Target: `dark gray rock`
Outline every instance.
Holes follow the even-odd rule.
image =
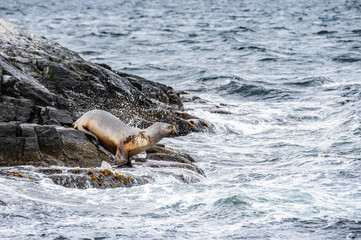
[[[37,137],[39,148],[42,153],[45,154],[49,155],[56,158],[60,158],[60,157],[62,153],[62,142],[60,138],[60,135],[54,126],[36,126],[35,129]]]
[[[95,145],[89,141],[83,133],[73,129],[56,126],[46,125],[23,124],[7,123],[0,123],[0,166],[17,166],[21,165],[48,166],[52,165],[73,167],[77,166],[82,167],[99,167],[103,161],[113,162],[113,158],[107,155],[103,152],[97,149]]]
[[[8,166],[17,165],[13,161],[17,159],[17,145],[16,136],[17,128],[15,124],[4,124],[0,123],[0,165],[3,166]],[[4,159],[9,159],[9,162],[8,160],[6,164]]]
[[[145,176],[138,176],[126,174],[120,174],[111,169],[68,169],[65,173],[57,174],[50,174],[48,177],[53,180],[53,182],[59,185],[66,187],[83,189],[90,188],[108,188],[129,187],[133,186],[146,184],[154,181],[153,177]]]
[[[54,125],[55,122],[56,124],[55,125],[70,126],[76,121],[76,119],[73,114],[69,111],[64,109],[57,109],[53,107],[48,107],[50,106],[46,107],[44,111],[41,112],[41,115],[43,123],[51,125]]]
[[[196,166],[186,165],[179,167],[175,164],[170,163],[168,166],[163,163],[158,165],[155,160],[151,162],[153,163],[141,165],[142,171],[117,169],[108,168],[78,168],[36,167],[23,166],[8,168],[0,168],[0,175],[14,180],[23,181],[38,182],[45,178],[50,178],[54,183],[65,187],[82,189],[91,188],[108,188],[129,187],[142,185],[156,181],[157,176],[172,177],[176,180],[186,183],[193,183],[201,181],[203,177],[199,172],[198,174]]]
[[[103,161],[110,163],[114,161],[114,156],[107,155],[88,140],[84,133],[69,128],[75,120],[85,112],[96,108],[106,110],[117,116],[123,121],[137,127],[144,128],[149,126],[155,122],[165,122],[174,124],[177,129],[177,135],[185,135],[191,132],[206,131],[213,127],[203,120],[183,112],[183,104],[179,94],[172,88],[163,84],[153,82],[137,76],[114,71],[105,64],[97,64],[86,61],[77,54],[45,38],[22,30],[16,26],[0,18],[0,166],[15,166],[30,165],[40,167],[58,166],[77,167],[86,169],[99,167]],[[46,175],[58,184],[69,187],[110,187],[127,186],[155,181],[152,175],[159,174],[170,175],[184,182],[195,182],[201,179],[203,172],[192,163],[193,159],[188,155],[177,153],[163,147],[148,153],[146,158],[139,158],[135,161],[135,166],[142,165],[151,171],[147,176],[143,176],[136,172],[132,175],[134,180],[124,184],[124,179],[115,179],[110,175],[103,182],[98,179],[102,172],[98,169],[93,169],[97,182],[92,176],[75,172],[63,171]]]
[[[167,104],[165,105],[171,106],[177,109],[183,109],[183,104],[181,100],[180,95],[172,88],[166,85],[150,81],[135,75],[118,72],[117,73],[118,75],[125,78],[134,86],[146,96],[151,99],[155,99],[162,103]]]
[[[194,159],[185,153],[175,151],[162,145],[155,146],[147,151],[145,158],[140,158],[132,159],[134,168],[125,168],[109,171],[105,169],[99,169],[103,162],[113,163],[114,157],[107,154],[100,150],[92,143],[88,139],[84,133],[70,128],[65,128],[60,126],[12,123],[0,123],[0,166],[11,166],[15,167],[11,173],[4,173],[5,175],[9,174],[13,177],[29,177],[35,179],[34,174],[24,173],[19,166],[30,165],[38,167],[48,167],[52,166],[52,168],[35,168],[33,172],[40,172],[52,180],[57,184],[67,187],[83,188],[94,187],[98,188],[125,187],[144,184],[155,181],[153,176],[159,175],[166,176],[172,176],[176,179],[186,183],[199,182],[204,176],[204,172],[193,163]],[[53,167],[60,166],[70,167],[66,169],[58,169]],[[71,167],[78,167],[77,169],[71,169]],[[144,175],[144,170],[149,173]]]
[[[165,153],[150,153],[148,154],[147,155],[147,159],[157,160],[166,161],[178,162],[185,163],[189,163],[189,161],[185,158],[181,156],[170,155]]]
[[[42,124],[52,124],[66,126],[70,126],[72,122],[85,112],[96,108],[109,111],[125,122],[140,127],[147,127],[158,121],[171,123],[176,125],[178,135],[185,135],[190,132],[206,130],[189,126],[186,121],[179,112],[184,108],[179,94],[172,88],[163,84],[153,82],[137,76],[114,71],[108,66],[104,64],[95,64],[84,60],[77,54],[47,39],[25,31],[10,23],[0,19],[0,62],[1,76],[0,121],[15,121]]]
[[[33,118],[34,114],[34,104],[31,100],[19,98],[19,99],[3,95],[0,100],[0,121],[3,122],[17,121],[20,122],[27,122],[31,120]]]
[[[147,158],[151,158],[160,160],[164,159],[164,156],[170,156],[175,157],[175,161],[180,162],[195,162],[195,160],[188,154],[183,151],[179,153],[180,152],[175,152],[174,150],[165,148],[166,147],[162,146],[156,145],[158,146],[154,146],[146,151],[147,155]]]
[[[40,151],[39,146],[37,135],[35,130],[33,126],[31,126],[23,125],[19,127],[19,133],[16,139],[17,144],[19,153],[17,155],[17,160],[18,164],[33,164],[40,161],[42,157],[42,155]]]
[[[17,128],[15,124],[12,124],[0,123],[0,138],[15,138],[16,136],[16,128]]]
[[[3,75],[3,70],[1,66],[0,67],[0,98],[1,100],[2,93],[1,89],[2,90]]]
[[[102,151],[96,148],[96,146],[88,140],[84,133],[74,130],[70,128],[58,128],[58,131],[61,138],[64,161],[63,165],[75,167],[75,166],[84,167],[99,167],[103,160],[112,164],[114,160],[113,157],[106,154]]]

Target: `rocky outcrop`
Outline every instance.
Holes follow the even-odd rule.
[[[0,19],[0,166],[12,168],[10,173],[3,169],[0,173],[13,177],[17,174],[12,167],[27,165],[35,166],[39,169],[47,169],[51,166],[66,166],[67,170],[42,172],[43,176],[51,178],[55,183],[69,187],[111,187],[128,186],[150,182],[159,174],[171,175],[184,182],[196,182],[205,174],[193,162],[191,156],[158,146],[147,152],[146,157],[135,160],[135,165],[147,169],[148,173],[146,177],[132,169],[132,176],[107,169],[98,169],[103,162],[113,163],[113,157],[98,149],[83,133],[69,127],[82,113],[96,108],[106,110],[117,116],[124,122],[137,127],[145,128],[157,121],[171,123],[176,126],[178,136],[194,132],[212,129],[211,125],[203,120],[183,112],[183,104],[179,93],[169,86],[147,80],[138,76],[115,71],[105,64],[97,64],[86,61],[74,52],[42,37],[22,30],[13,24]],[[37,176],[28,176],[34,180]],[[22,166],[16,168],[21,171]]]
[[[21,165],[46,166],[56,165],[57,166],[80,167],[99,167],[103,161],[113,162],[113,158],[101,151],[92,143],[91,143],[83,133],[73,129],[54,125],[19,124],[7,123],[0,123],[0,166],[17,166]]]
[[[108,66],[104,64],[97,64],[86,61],[77,54],[47,39],[25,31],[10,23],[0,19],[0,102],[0,122],[16,121],[20,122],[68,126],[83,113],[96,108],[109,111],[125,122],[141,127],[147,127],[157,121],[172,123],[176,125],[178,135],[184,135],[190,132],[205,130],[207,126],[197,127],[188,125],[187,119],[182,117],[183,104],[178,93],[171,87],[150,81],[134,75],[114,71]]]
[[[131,159],[135,168],[114,168],[108,163],[113,161],[111,156],[102,156],[104,153],[97,149],[85,139],[82,138],[82,134],[76,137],[70,135],[81,133],[77,131],[50,126],[39,131],[43,133],[53,131],[50,129],[55,129],[59,133],[59,143],[65,145],[60,152],[49,151],[45,146],[41,147],[43,139],[38,142],[38,147],[34,146],[25,150],[26,154],[19,156],[18,161],[7,165],[12,166],[16,164],[21,165],[16,167],[4,167],[0,168],[0,175],[10,179],[37,182],[45,178],[50,178],[56,184],[66,187],[83,189],[91,187],[94,188],[106,188],[129,187],[154,182],[159,177],[170,177],[176,180],[186,183],[193,183],[201,181],[205,176],[204,172],[193,163],[194,159],[184,153],[180,153],[161,145],[156,146],[147,151],[146,156]],[[37,158],[27,158],[30,152],[37,155]],[[90,159],[83,159],[78,157],[83,154],[85,158],[90,155]],[[79,150],[81,151],[76,156],[72,155]],[[157,158],[157,153],[165,157]],[[73,149],[66,149],[73,144]],[[12,150],[17,147],[14,143]],[[93,158],[99,153],[99,157]],[[99,163],[100,158],[103,162]],[[13,151],[19,153],[19,150]],[[60,166],[69,166],[65,168]]]

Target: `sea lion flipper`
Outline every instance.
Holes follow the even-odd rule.
[[[97,147],[99,150],[99,142],[98,138],[95,134],[90,131],[85,127],[81,124],[78,124],[79,119],[77,122],[76,120],[76,122],[72,124],[73,128],[85,133],[88,138],[90,138],[90,141],[94,143]]]
[[[90,141],[94,143],[99,150],[99,141],[97,136],[93,133],[89,131],[84,128],[81,131],[85,133],[87,136],[88,137],[90,138]]]
[[[118,166],[125,166],[130,167],[132,166],[130,156],[132,156],[146,150],[157,143],[163,138],[169,136],[175,131],[175,126],[171,124],[158,122],[143,130],[129,126],[124,123],[115,116],[108,112],[101,110],[94,109],[84,114],[73,124],[73,128],[85,133],[96,146],[100,150],[100,146],[104,148],[112,154],[115,154],[115,164]]]
[[[125,149],[124,143],[122,142],[120,142],[117,146],[116,151],[116,155],[115,153],[116,158],[116,162],[115,163],[117,166],[128,165],[130,161],[129,156]],[[130,165],[131,167],[131,164]]]

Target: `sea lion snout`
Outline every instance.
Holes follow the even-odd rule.
[[[168,124],[162,129],[165,129],[165,134],[169,136],[170,135],[175,133],[176,131],[176,129],[174,125],[172,124]]]

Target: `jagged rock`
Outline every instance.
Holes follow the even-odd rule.
[[[78,188],[82,189],[91,187],[94,188],[110,188],[125,187],[129,187],[137,185],[142,185],[154,181],[153,177],[145,176],[136,176],[125,173],[121,174],[112,169],[82,169],[73,169],[69,170],[65,173],[59,174],[54,174],[47,176],[51,179],[57,184],[66,187],[74,188]]]
[[[15,121],[31,123],[70,126],[72,122],[85,112],[96,108],[109,111],[125,122],[143,128],[147,127],[158,121],[171,123],[176,125],[178,135],[184,135],[190,132],[202,130],[189,126],[184,118],[176,113],[183,110],[183,105],[179,94],[172,88],[163,84],[153,82],[137,76],[114,71],[108,66],[104,64],[97,64],[86,61],[77,54],[45,38],[22,30],[13,24],[0,19],[0,66],[1,80],[0,85],[1,89],[0,102],[0,121]]]
[[[106,188],[129,187],[154,182],[157,176],[172,177],[177,180],[186,183],[192,183],[199,182],[205,176],[203,171],[195,165],[189,161],[178,161],[183,158],[177,155],[178,153],[172,150],[166,149],[170,154],[163,153],[162,158],[155,157],[154,153],[149,153],[142,161],[136,160],[134,164],[135,168],[126,168],[114,169],[109,164],[105,164],[107,168],[102,165],[97,167],[91,168],[88,167],[84,168],[59,168],[55,166],[47,167],[22,166],[7,168],[0,168],[0,175],[6,176],[10,178],[20,179],[26,181],[38,181],[44,178],[49,178],[56,184],[66,187],[83,189],[86,188]],[[64,162],[59,165],[61,165],[62,167],[64,163],[74,166],[80,162]],[[77,131],[73,130],[69,131],[73,133]],[[164,147],[157,147],[158,149]]]
[[[83,133],[73,129],[49,125],[23,124],[0,123],[0,166],[17,166],[22,165],[45,166],[55,165],[72,167],[76,166],[83,167],[96,167],[101,165],[102,161],[112,162],[113,158],[107,155],[103,152],[97,149],[95,145],[89,141]]]
[[[158,146],[147,152],[147,157],[134,159],[135,169],[112,171],[112,175],[101,177],[106,169],[98,169],[104,161],[110,163],[114,162],[114,156],[109,155],[98,149],[83,133],[70,128],[71,124],[85,112],[96,108],[106,110],[118,117],[124,122],[137,127],[145,128],[158,121],[172,123],[177,127],[177,136],[212,129],[212,125],[201,119],[183,112],[183,104],[179,93],[169,86],[147,80],[138,76],[114,71],[105,64],[97,64],[86,61],[77,54],[45,38],[22,30],[13,24],[0,19],[0,168],[0,174],[9,174],[12,178],[26,176],[36,180],[35,174],[9,172],[7,167],[16,171],[22,171],[23,165],[36,166],[34,172],[43,169],[38,175],[51,178],[54,182],[63,186],[80,188],[95,187],[101,188],[129,186],[143,184],[154,181],[158,175],[170,176],[187,183],[200,181],[204,175],[203,171],[193,164],[193,159],[188,155]],[[49,168],[49,166],[68,167],[59,171],[45,171],[43,167]],[[116,175],[133,176],[126,181]],[[145,170],[147,174],[141,174],[140,168]],[[76,166],[79,170],[70,170]],[[89,169],[93,173],[88,175]]]
[[[104,161],[110,164],[114,162],[114,156],[110,156],[101,151],[88,139],[84,133],[73,129],[54,125],[21,124],[15,123],[0,123],[0,166],[20,166],[29,165],[37,167],[48,167],[53,166],[52,168],[37,168],[36,171],[43,174],[54,181],[54,183],[67,187],[85,188],[92,187],[100,188],[119,187],[126,187],[153,182],[156,175],[171,176],[183,182],[188,183],[200,181],[204,175],[203,171],[194,164],[194,159],[186,153],[175,151],[160,144],[151,148],[146,151],[146,157],[133,159],[135,168],[119,169],[104,173],[105,169],[98,169]],[[22,173],[21,168],[16,168],[10,175],[19,177],[24,176],[36,179],[33,175]],[[54,168],[54,166],[77,167],[77,169],[61,169]],[[144,175],[145,170],[148,174]],[[131,174],[132,178],[128,178]]]
[[[49,107],[49,106],[44,109],[41,110],[43,110],[41,114],[42,119],[43,123],[50,125],[54,125],[54,123],[58,123],[55,125],[70,126],[77,120],[73,117],[75,116],[69,111],[64,109],[57,109],[53,107]]]
[[[165,153],[149,153],[151,154],[147,154],[147,159],[158,160],[169,161],[185,163],[186,163],[190,162],[185,158],[181,156],[170,155]]]
[[[201,181],[203,177],[202,172],[197,172],[197,168],[194,166],[187,165],[179,167],[174,164],[169,164],[174,168],[168,167],[164,164],[158,165],[154,162],[148,165],[141,166],[142,171],[136,171],[136,169],[129,170],[106,168],[58,168],[54,167],[48,168],[23,166],[8,168],[0,168],[0,175],[16,180],[35,182],[41,181],[42,179],[47,178],[51,179],[54,183],[65,187],[72,188],[86,189],[87,188],[108,188],[129,187],[142,185],[156,181],[156,177],[172,177],[176,180],[186,183],[193,183]]]
[[[177,109],[183,109],[183,104],[180,98],[180,95],[172,88],[163,84],[158,83],[150,81],[135,75],[123,73],[118,72],[118,75],[125,78],[130,81],[130,83],[134,86],[146,96],[151,99],[155,99],[162,103],[175,107]]]
[[[195,162],[195,160],[188,154],[183,151],[180,153],[176,152],[171,149],[168,149],[163,146],[156,145],[147,150],[146,149],[147,157],[147,158],[160,160],[164,159],[164,156],[170,156],[174,157],[175,161],[180,162]]]

